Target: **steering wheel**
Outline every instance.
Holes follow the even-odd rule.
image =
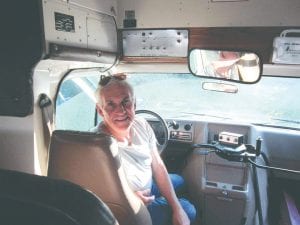
[[[158,151],[160,154],[164,151],[167,146],[169,139],[169,132],[168,127],[166,122],[161,116],[154,112],[149,110],[136,110],[135,114],[148,114],[154,116],[159,121],[162,126],[162,135],[157,136],[159,135],[156,132],[155,134],[157,139],[161,140],[157,142],[157,147]],[[163,136],[163,138],[160,137]]]

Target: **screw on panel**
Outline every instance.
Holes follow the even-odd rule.
[[[54,51],[58,51],[59,49],[60,48],[56,45],[53,46],[54,50]]]
[[[101,57],[102,56],[102,52],[101,51],[97,51],[97,57]]]

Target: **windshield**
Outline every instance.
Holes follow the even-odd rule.
[[[215,120],[233,120],[237,122],[243,122],[255,124],[293,128],[300,129],[300,104],[297,103],[297,98],[300,94],[300,78],[268,77],[264,76],[257,84],[235,84],[238,88],[238,93],[229,93],[210,91],[202,89],[202,82],[213,80],[196,77],[189,74],[168,74],[138,73],[130,73],[127,79],[133,85],[136,96],[137,109],[146,109],[154,111],[158,113],[165,118],[178,118],[190,120],[212,119]],[[56,124],[58,129],[66,129],[87,130],[93,126],[95,122],[95,103],[93,98],[85,94],[86,90],[82,89],[82,93],[78,94],[77,88],[73,101],[68,95],[68,101],[64,103],[59,98],[56,107],[57,107]],[[93,80],[96,84],[88,86],[95,89],[100,74],[95,74],[93,79],[89,78],[89,82]],[[60,90],[64,90],[62,82]],[[67,85],[71,86],[69,80]],[[63,108],[67,106],[68,110]]]
[[[158,74],[154,76],[151,74],[131,74],[129,80],[133,85],[135,89],[138,109],[150,109],[159,113],[165,117],[195,117],[199,116],[214,117],[222,119],[229,119],[254,123],[270,124],[270,125],[300,128],[300,104],[297,104],[296,96],[300,95],[300,79],[296,78],[263,77],[257,84],[234,84],[238,86],[238,93],[227,93],[202,90],[202,82],[211,80],[200,79],[189,74]]]

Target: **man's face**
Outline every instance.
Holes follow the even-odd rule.
[[[121,85],[118,83],[110,83],[109,86],[103,88],[101,98],[102,105],[97,104],[97,108],[98,112],[103,118],[104,123],[110,131],[114,133],[123,132],[127,130],[130,126],[134,118],[135,112],[134,98],[130,92],[128,87]]]

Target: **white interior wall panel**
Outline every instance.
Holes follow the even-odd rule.
[[[118,8],[118,27],[122,28],[126,10],[134,10],[138,28],[171,27],[212,27],[219,26],[223,27],[228,26],[298,26],[300,19],[300,0],[237,0],[233,1],[211,0],[117,0]]]

